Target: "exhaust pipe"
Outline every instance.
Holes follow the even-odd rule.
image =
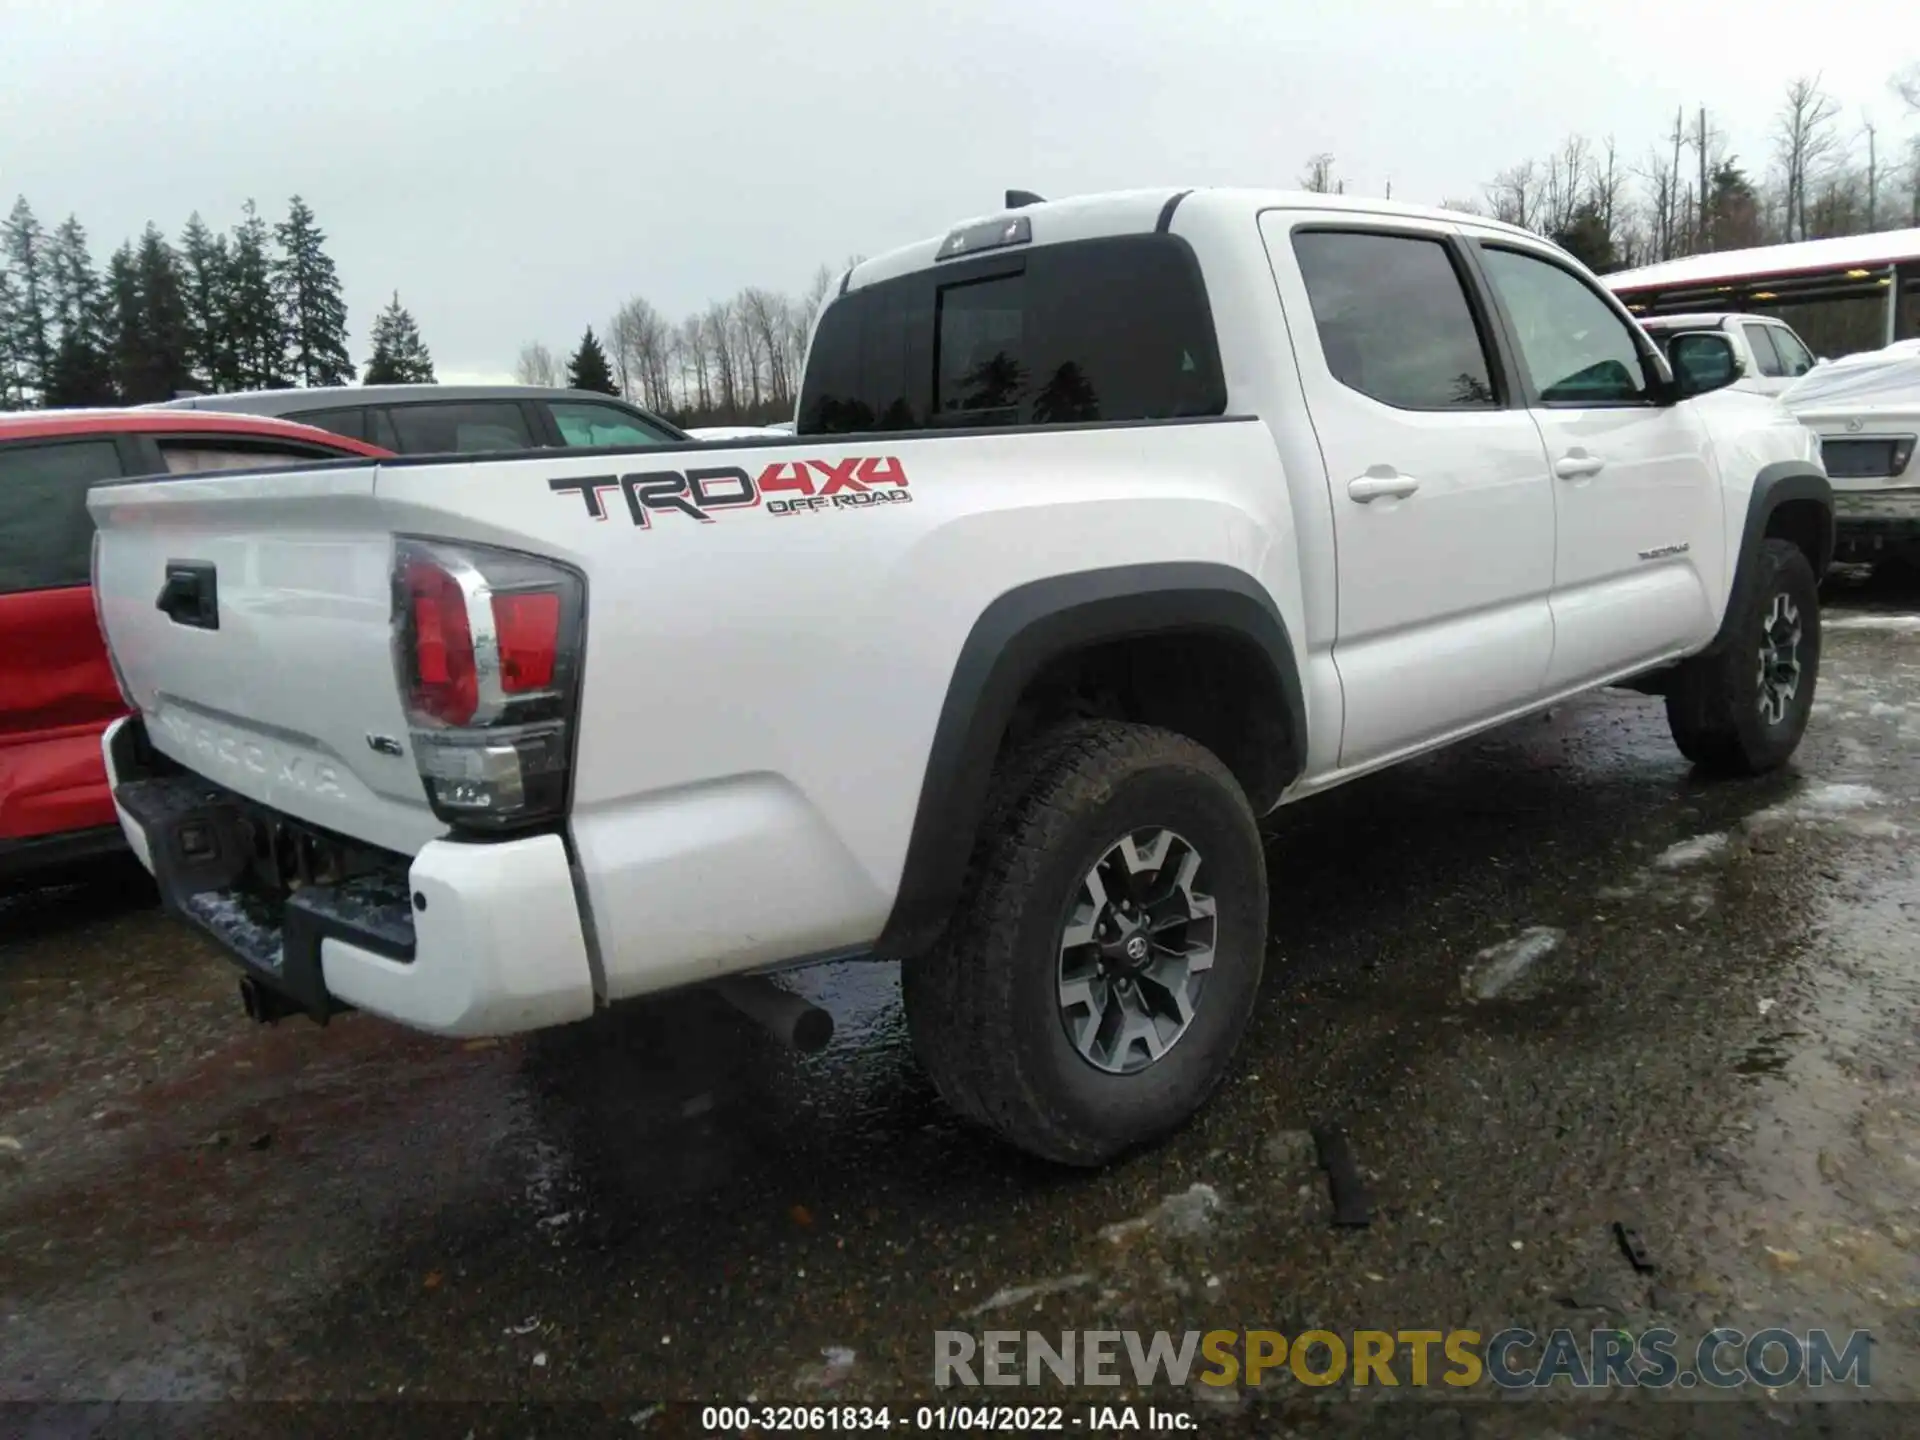
[[[763,976],[737,976],[714,982],[720,996],[783,1044],[803,1054],[814,1054],[826,1048],[834,1033],[834,1023],[830,1013]]]

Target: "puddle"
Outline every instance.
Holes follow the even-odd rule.
[[[1791,1042],[1804,1038],[1804,1032],[1792,1031],[1764,1037],[1749,1047],[1733,1067],[1735,1073],[1745,1076],[1773,1075],[1783,1073],[1790,1063],[1795,1052]]]
[[[1822,632],[1849,631],[1869,631],[1903,633],[1920,632],[1920,615],[1904,614],[1855,614],[1840,616],[1823,616],[1821,626]]]
[[[1464,993],[1472,1000],[1489,1000],[1498,998],[1518,985],[1536,963],[1557,949],[1564,939],[1564,932],[1553,927],[1535,926],[1527,929],[1511,940],[1481,950],[1462,976]]]
[[[1710,833],[1691,838],[1668,847],[1652,862],[1655,868],[1663,870],[1678,869],[1721,854],[1729,847],[1730,839],[1726,833]]]

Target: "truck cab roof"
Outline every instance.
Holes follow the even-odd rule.
[[[929,267],[937,261],[975,253],[981,248],[958,250],[949,247],[953,236],[1025,221],[1033,245],[1171,230],[1177,217],[1203,215],[1210,221],[1228,221],[1274,209],[1326,211],[1330,217],[1398,218],[1463,223],[1540,243],[1540,237],[1504,222],[1460,212],[1365,197],[1277,189],[1161,187],[1075,196],[984,213],[958,222],[945,235],[908,244],[861,262],[847,273],[842,290],[858,288]]]

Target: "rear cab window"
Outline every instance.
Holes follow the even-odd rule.
[[[0,595],[89,585],[93,526],[85,504],[91,484],[123,475],[118,448],[111,438],[0,445]]]
[[[942,265],[857,289],[828,305],[813,339],[799,405],[798,434],[1163,420],[1224,415],[1227,399],[1210,309],[1197,264],[1184,241],[1158,233],[1066,242]]]

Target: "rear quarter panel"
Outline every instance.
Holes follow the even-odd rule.
[[[885,923],[898,883],[935,728],[965,636],[992,600],[1029,580],[1121,565],[1189,560],[1231,564],[1266,583],[1292,633],[1300,634],[1301,605],[1287,492],[1270,432],[1259,423],[1226,421],[1018,434],[791,441],[598,455],[548,455],[474,465],[455,485],[442,467],[383,466],[376,490],[393,529],[535,549],[579,567],[588,582],[588,639],[571,820],[611,996],[872,941]],[[668,470],[736,468],[753,481],[754,502],[691,514],[652,509],[636,524],[616,477]],[[868,483],[905,499],[864,501],[828,477],[864,460],[893,461],[904,484]],[[815,496],[792,488],[799,466]]]

